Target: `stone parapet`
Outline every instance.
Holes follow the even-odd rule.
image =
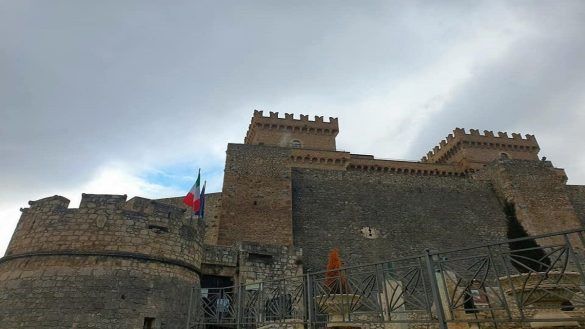
[[[292,167],[311,168],[325,168],[335,170],[345,170],[351,158],[350,152],[301,149],[291,149],[291,154],[290,158]]]
[[[408,161],[388,160],[360,157],[353,157],[353,155],[347,167],[347,170],[352,171],[374,171],[395,174],[403,174],[425,176],[458,176],[462,177],[466,176],[465,168],[457,165],[446,164],[424,163],[414,162]]]
[[[96,253],[111,254],[120,253],[141,255],[141,257],[171,260],[196,268],[200,267],[202,255],[202,245],[203,226],[192,220],[184,209],[152,200],[136,197],[126,202],[126,195],[105,195],[83,194],[79,209],[68,209],[69,200],[60,196],[55,196],[30,202],[30,208],[22,209],[22,215],[6,252],[6,256],[41,253],[47,255],[53,253],[57,254]]]
[[[419,162],[381,159],[377,159],[372,155],[352,154],[342,151],[332,151],[297,149],[291,149],[291,167],[296,168],[339,170],[353,170],[374,171],[397,174],[407,174],[427,176],[466,176],[466,171],[462,166],[450,164],[423,163]]]
[[[222,193],[205,193],[204,218],[194,217],[193,220],[198,222],[205,227],[204,234],[204,244],[213,245],[217,244],[219,229],[219,219],[221,208],[221,201]],[[184,209],[190,214],[191,209],[183,203],[183,196],[180,197],[177,197],[158,199],[156,201],[172,205]]]
[[[185,209],[164,203],[137,197],[126,202],[126,195],[109,195],[83,194],[79,209],[68,209],[69,200],[59,195],[29,202],[30,207],[22,210],[22,214],[6,253],[0,260],[0,328],[141,328],[149,324],[176,328],[184,326],[187,322],[192,295],[191,290],[198,288],[202,254],[203,226],[192,220]]]

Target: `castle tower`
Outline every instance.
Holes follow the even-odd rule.
[[[97,195],[83,194],[79,209],[68,209],[69,200],[60,195],[29,202],[30,208],[24,209],[5,256],[0,259],[0,328],[39,328],[44,327],[77,328],[185,328],[189,314],[192,287],[198,287],[201,259],[201,227],[193,222],[183,209],[143,198],[134,198],[126,202],[126,195]]]
[[[322,116],[316,116],[314,121],[310,121],[307,115],[300,115],[300,119],[295,119],[293,114],[286,113],[284,118],[279,118],[278,112],[270,112],[269,116],[265,117],[262,111],[255,110],[245,138],[245,144],[274,146],[336,151],[336,146],[335,139],[339,130],[337,118],[329,118],[329,122],[325,122]]]
[[[218,245],[231,245],[241,241],[291,246],[293,242],[292,221],[292,199],[291,166],[290,162],[291,148],[286,148],[269,146],[238,144],[228,144],[222,194],[222,202]]]
[[[540,149],[535,137],[527,134],[525,139],[520,134],[514,133],[509,138],[507,133],[499,131],[496,137],[492,131],[484,131],[483,135],[478,132],[480,131],[472,128],[468,134],[461,128],[456,128],[451,134],[424,157],[420,160],[425,163],[448,164],[456,164],[472,171],[478,170],[487,164],[495,160],[503,158],[507,159],[530,160],[539,160],[538,153]]]
[[[293,244],[292,213],[291,158],[295,158],[294,151],[305,152],[302,156],[308,156],[306,152],[321,152],[336,153],[335,138],[338,133],[338,119],[329,117],[329,122],[325,122],[322,116],[316,116],[314,121],[310,121],[307,115],[300,115],[300,119],[295,119],[293,114],[285,114],[285,118],[279,118],[278,112],[270,112],[269,116],[264,116],[262,111],[255,111],[243,144],[229,144],[227,149],[222,196],[222,204],[218,245],[228,245],[243,241],[289,246]],[[335,158],[335,166],[341,166],[341,159]]]

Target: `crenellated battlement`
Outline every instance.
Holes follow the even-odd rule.
[[[57,195],[33,201],[29,201],[30,208],[21,209],[21,211],[40,212],[50,215],[58,215],[65,211],[84,213],[92,212],[117,211],[123,210],[132,212],[150,219],[163,218],[181,220],[185,215],[187,209],[167,203],[140,197],[137,197],[127,200],[127,195],[89,194],[83,193],[80,203],[79,208],[68,208],[70,200],[62,196]]]
[[[348,152],[338,151],[304,150],[306,149],[291,149],[290,164],[292,168],[304,168],[334,170],[351,171],[361,171],[380,172],[392,174],[400,174],[424,176],[442,176],[465,177],[466,173],[462,167],[450,164],[444,164],[424,163],[408,161],[381,159],[376,158],[372,155],[358,154],[352,154]]]
[[[454,138],[454,136],[475,136],[493,138],[509,139],[512,140],[536,141],[534,135],[526,134],[524,139],[519,133],[511,133],[512,137],[509,137],[507,132],[498,132],[496,137],[493,131],[484,130],[482,135],[478,129],[470,129],[468,134],[466,133],[464,128],[455,128],[452,134],[447,135],[447,141]]]
[[[529,160],[538,160],[539,146],[534,135],[526,134],[524,139],[519,133],[512,133],[510,138],[507,132],[498,132],[496,136],[493,131],[484,130],[482,135],[478,129],[470,129],[468,134],[463,128],[455,128],[452,134],[450,134],[422,158],[420,162],[427,163],[457,163],[476,169],[484,164],[504,156],[509,158],[513,158]]]
[[[285,113],[284,117],[280,117],[278,112],[274,112],[270,111],[268,116],[264,116],[264,111],[260,110],[254,110],[254,115],[253,113],[252,122],[255,119],[259,120],[266,119],[280,120],[293,121],[297,121],[300,123],[327,123],[337,125],[338,123],[338,118],[329,117],[329,121],[324,121],[324,116],[315,116],[314,120],[310,120],[308,115],[300,114],[298,119],[295,118],[293,113]]]
[[[315,116],[314,120],[310,120],[308,115],[301,114],[297,119],[294,115],[286,112],[282,118],[278,112],[269,112],[269,116],[265,116],[263,111],[255,110],[245,138],[245,144],[251,144],[270,145],[286,147],[292,147],[291,141],[298,141],[294,147],[300,147],[305,148],[329,150],[335,150],[335,138],[339,132],[338,119],[330,116],[327,122],[323,116]]]
[[[42,209],[53,210],[58,211],[62,211],[68,208],[70,200],[64,197],[57,195],[52,196],[44,198],[39,200],[33,201],[29,201],[30,209],[35,209],[33,210]],[[25,209],[21,208],[21,212]]]
[[[128,200],[126,195],[83,194],[79,208],[68,208],[70,200],[58,195],[29,202],[30,208],[21,209],[22,214],[6,253],[6,255],[14,255],[34,253],[88,253],[136,253],[158,259],[168,259],[187,264],[196,268],[200,267],[204,224],[200,221],[192,218],[186,209],[158,201],[137,197]]]
[[[108,209],[113,210],[122,208],[126,202],[127,198],[127,195],[119,195],[97,194],[90,194],[82,193],[82,198],[78,209],[91,208],[97,208]]]

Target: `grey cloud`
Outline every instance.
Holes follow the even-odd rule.
[[[582,148],[581,140],[585,140],[585,133],[582,128],[585,124],[585,99],[582,94],[585,89],[585,67],[582,62],[585,57],[585,12],[583,4],[564,2],[550,2],[546,7],[512,7],[532,30],[530,37],[519,40],[497,61],[475,68],[472,77],[452,95],[441,111],[430,118],[421,130],[416,142],[409,151],[409,157],[418,158],[422,156],[456,127],[462,127],[535,134],[541,146],[541,154],[548,157],[556,165],[567,169],[571,183],[585,184],[585,172],[582,168],[585,158],[575,147]]]
[[[220,164],[226,141],[241,142],[253,107],[283,111],[272,106],[299,96],[316,97],[340,111],[334,114],[327,106],[313,111],[340,117],[349,149],[359,149],[360,145],[352,144],[351,112],[360,110],[343,108],[343,103],[355,102],[378,90],[378,86],[398,86],[403,78],[416,74],[432,63],[437,56],[473,33],[475,20],[495,18],[505,11],[514,11],[531,26],[541,26],[542,31],[532,40],[522,40],[496,64],[477,68],[473,78],[418,137],[408,157],[419,158],[429,146],[457,126],[518,130],[538,133],[564,121],[538,120],[534,113],[549,114],[560,104],[574,108],[565,118],[575,114],[578,95],[569,93],[582,85],[582,66],[575,67],[582,56],[583,36],[578,33],[583,6],[577,2],[565,2],[573,7],[564,14],[549,15],[557,6],[546,3],[536,7],[517,8],[510,4],[496,2],[446,3],[373,1],[359,4],[350,1],[298,2],[255,1],[251,2],[145,2],[13,1],[0,3],[0,98],[1,140],[0,179],[3,183],[0,195],[72,187],[88,179],[95,170],[108,161],[155,165],[184,161]],[[569,19],[572,25],[554,30]],[[306,112],[304,107],[294,112]]]
[[[295,3],[254,2],[250,3],[176,2],[172,4],[133,2],[22,1],[3,3],[0,12],[1,64],[0,97],[2,136],[0,170],[4,187],[12,193],[53,186],[69,187],[87,179],[92,172],[107,160],[157,162],[157,157],[172,158],[171,153],[195,157],[195,150],[186,143],[204,139],[207,145],[241,140],[252,109],[256,104],[272,104],[295,95],[327,95],[332,99],[349,94],[359,97],[360,88],[373,86],[376,80],[386,79],[389,72],[398,77],[425,60],[425,43],[421,41],[420,31],[413,31],[400,13],[398,3],[391,5],[381,2],[358,6],[349,2]],[[403,57],[411,57],[408,63],[399,63]]]

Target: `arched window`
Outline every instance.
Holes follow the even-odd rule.
[[[301,141],[294,139],[296,140],[292,140],[290,144],[292,148],[302,148],[302,144]]]
[[[505,159],[509,159],[509,155],[506,153],[502,152],[501,154],[500,152],[500,159],[507,160]]]

